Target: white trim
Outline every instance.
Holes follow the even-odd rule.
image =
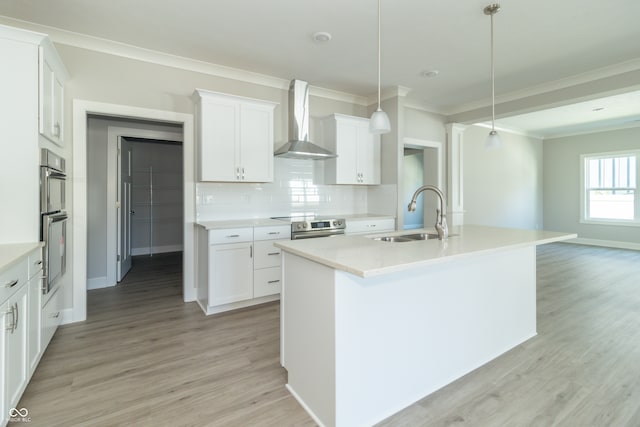
[[[496,97],[496,104],[504,103],[559,90],[582,84],[589,83],[601,79],[613,77],[624,73],[636,71],[640,69],[640,59],[633,59],[582,73],[562,79],[557,80],[536,85],[523,89],[506,93]],[[449,116],[463,113],[485,107],[490,106],[490,100],[486,101],[476,101],[454,107],[450,109],[443,111],[443,114]]]
[[[48,35],[53,42],[80,48],[136,60],[200,73],[284,90],[289,88],[290,80],[221,65],[144,48],[132,45],[43,25],[21,20],[0,16],[0,22],[40,32]],[[367,97],[355,95],[344,92],[312,86],[310,86],[310,95],[364,106],[368,106]]]
[[[116,260],[118,251],[117,242],[118,231],[117,208],[115,208],[117,201],[117,164],[118,136],[127,137],[154,139],[162,140],[183,141],[183,134],[166,131],[149,130],[132,127],[124,127],[108,126],[107,131],[107,227],[107,253],[106,251],[107,283],[117,283],[117,263],[112,260]]]
[[[167,245],[163,246],[153,246],[153,254],[176,252],[183,251],[183,245]],[[132,248],[131,253],[132,256],[146,255],[150,254],[149,247],[142,247],[140,248]]]
[[[68,308],[70,309],[65,309],[60,311],[60,312],[62,316],[61,325],[63,325],[75,322],[74,317],[73,308]]]
[[[184,244],[183,267],[183,297],[185,301],[195,301],[196,293],[194,276],[195,266],[194,228],[195,218],[195,159],[194,122],[192,114],[188,114],[137,107],[74,99],[73,104],[73,169],[71,178],[73,190],[72,226],[73,230],[73,281],[72,285],[73,295],[71,322],[86,321],[87,266],[86,261],[87,245],[87,117],[90,113],[118,118],[148,119],[150,120],[183,124],[184,216],[184,225],[183,240]]]
[[[588,135],[598,133],[627,129],[640,127],[640,121],[636,120],[635,121],[624,123],[605,125],[601,127],[588,129],[580,131],[576,131],[561,133],[551,134],[543,137],[545,140],[550,139],[562,138],[566,137],[584,135]]]
[[[443,146],[443,142],[424,140],[415,138],[407,137],[403,137],[403,147],[412,146],[417,147],[428,148],[432,148],[436,149],[437,153],[437,168],[438,166],[437,184],[438,188],[442,188],[443,180],[444,167],[443,166],[444,161]]]
[[[114,286],[117,284],[114,282],[109,282],[107,276],[101,276],[103,277],[89,278],[87,280],[87,290],[92,290],[105,288]]]
[[[614,248],[636,250],[640,250],[640,243],[617,241],[604,240],[598,239],[579,238],[575,238],[570,240],[564,241],[567,243],[583,245],[597,246]]]
[[[448,211],[447,213],[450,217],[449,225],[464,225],[464,207],[463,176],[464,172],[463,163],[463,150],[464,132],[468,126],[458,123],[447,123],[445,126],[447,134],[447,191]]]

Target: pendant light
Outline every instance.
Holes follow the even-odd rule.
[[[370,132],[376,134],[388,133],[391,129],[389,117],[381,108],[381,80],[380,76],[381,72],[381,29],[381,0],[378,0],[378,106],[376,111],[372,115],[370,119]]]
[[[483,9],[485,15],[490,15],[491,19],[491,80],[492,102],[492,123],[491,130],[485,142],[485,148],[497,148],[501,147],[501,140],[495,128],[495,82],[494,59],[494,15],[499,12],[501,8],[499,4],[490,4]]]

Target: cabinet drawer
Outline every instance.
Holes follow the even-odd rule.
[[[257,227],[254,230],[254,240],[268,240],[287,239],[287,240],[291,238],[291,225],[286,225],[284,226],[279,226]]]
[[[45,349],[47,347],[57,328],[60,324],[62,320],[59,305],[59,290],[56,290],[53,295],[42,309],[42,313],[41,322],[42,326],[41,333],[41,349]]]
[[[279,267],[281,264],[281,249],[274,246],[272,241],[256,241],[254,244],[254,268],[259,269],[273,267]]]
[[[395,226],[395,220],[391,218],[387,219],[356,220],[347,220],[346,225],[345,233],[350,234],[360,234],[382,232],[389,231],[393,231]]]
[[[17,263],[0,273],[0,303],[2,303],[19,289],[22,285],[26,284],[28,276],[28,261],[26,256]]]
[[[268,268],[254,271],[254,298],[281,293],[281,271],[280,267],[274,267],[272,268]]]
[[[210,230],[209,233],[209,244],[222,244],[244,242],[249,242],[253,240],[253,228],[234,228],[230,229]]]
[[[42,256],[42,249],[40,248],[31,253],[28,258],[28,275],[29,279],[36,275],[42,269],[43,265]]]

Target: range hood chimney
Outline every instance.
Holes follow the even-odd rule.
[[[338,157],[337,155],[309,141],[309,86],[307,82],[299,80],[292,80],[289,89],[289,141],[275,151],[274,155],[279,157],[300,159],[321,160]]]

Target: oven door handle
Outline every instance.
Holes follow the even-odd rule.
[[[344,235],[344,229],[336,229],[334,230],[328,230],[308,231],[296,233],[292,233],[291,238],[293,240],[313,238],[329,237],[339,235]]]
[[[47,169],[46,174],[47,177],[50,178],[57,179],[66,180],[66,174],[49,169]]]
[[[47,215],[50,223],[55,223],[69,219],[67,214],[55,214],[53,215]]]

